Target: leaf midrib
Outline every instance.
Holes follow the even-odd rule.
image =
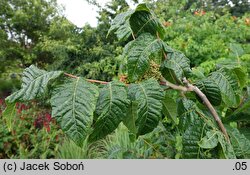
[[[146,103],[146,107],[147,111],[146,109],[147,115],[147,116],[145,120],[142,122],[145,123],[148,117],[149,110],[148,101],[148,97],[146,92],[144,88],[140,83],[139,86],[142,90],[143,93],[146,100],[145,99]],[[145,124],[141,125],[144,126],[144,125]]]
[[[146,53],[148,48],[156,42],[158,42],[158,39],[156,39],[154,40],[147,45],[140,53],[140,55],[136,62],[136,65],[135,63],[132,75],[134,77],[135,72],[137,68],[139,60],[144,60],[141,58],[146,58],[141,56],[145,53]]]
[[[72,115],[74,119],[74,126],[78,125],[77,124],[76,121],[75,110],[76,96],[77,87],[79,82],[79,79],[81,78],[78,77],[75,83],[74,90],[73,89],[72,103]],[[78,133],[79,132],[80,133],[77,128],[78,127],[75,127]]]
[[[221,93],[225,94],[224,95],[228,94],[233,95],[234,100],[233,98],[233,104],[236,100],[236,94],[234,93],[234,89],[230,82],[229,83],[229,79],[228,81],[226,77],[222,72],[217,71],[216,74],[217,72],[220,76],[221,74],[221,76],[228,85],[226,85],[230,87],[230,93],[225,93],[222,89]],[[214,77],[212,78],[217,85],[220,84],[218,82],[214,80]],[[219,87],[221,90],[220,86]]]

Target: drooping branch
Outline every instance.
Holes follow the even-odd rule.
[[[223,124],[216,111],[210,102],[207,98],[205,94],[197,87],[192,85],[193,86],[193,90],[202,100],[204,104],[209,110],[212,115],[218,124],[221,130],[225,136],[228,142],[230,142],[229,137],[225,128]]]
[[[182,86],[174,84],[166,80],[160,82],[160,84],[171,88],[172,89],[177,90],[183,92],[189,92],[193,91],[194,92],[200,97],[204,104],[208,109],[214,118],[223,134],[224,134],[227,141],[230,142],[229,137],[225,128],[219,116],[214,108],[206,96],[198,87],[191,84],[190,84],[186,78],[185,79],[184,77],[183,82],[185,85],[186,86]],[[85,79],[89,82],[93,83],[106,84],[110,82],[100,81],[101,80]],[[71,78],[79,78],[76,76],[71,74],[65,73],[63,74]]]

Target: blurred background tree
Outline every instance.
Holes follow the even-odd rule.
[[[0,3],[0,69],[0,77],[2,82],[18,76],[12,73],[20,73],[23,69],[31,64],[35,64],[42,68],[52,70],[59,69],[71,73],[89,78],[104,80],[109,81],[118,75],[119,69],[119,64],[125,61],[120,57],[124,43],[118,43],[115,35],[111,33],[108,37],[106,36],[112,20],[117,14],[130,8],[126,0],[112,0],[103,7],[98,4],[96,0],[88,0],[89,3],[98,7],[98,22],[97,27],[93,27],[86,25],[80,28],[76,26],[63,16],[63,7],[59,6],[56,0],[1,0]],[[144,0],[151,6],[154,11],[161,19],[166,28],[166,35],[165,40],[169,45],[182,51],[191,59],[193,66],[197,66],[205,61],[214,60],[228,57],[230,53],[230,43],[237,43],[241,45],[247,55],[249,52],[249,42],[250,38],[249,25],[249,8],[250,6],[247,0],[238,1],[230,0],[203,0],[199,1],[189,0],[160,0],[154,1]],[[133,0],[132,3],[137,3],[137,0]],[[12,87],[5,86],[7,89]],[[244,57],[248,59],[248,55]]]

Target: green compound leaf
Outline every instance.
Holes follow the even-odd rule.
[[[134,10],[129,10],[126,12],[124,12],[117,15],[114,19],[111,24],[111,26],[109,30],[107,35],[108,35],[113,31],[115,31],[115,35],[116,34],[118,39],[121,40],[125,40],[131,36],[132,32],[132,30],[129,23],[129,19],[134,12]]]
[[[13,127],[13,122],[14,118],[16,115],[16,103],[6,103],[7,107],[5,109],[2,114],[3,119],[5,119],[6,123],[7,126],[9,131],[11,131]]]
[[[160,38],[164,38],[165,31],[163,26],[160,22],[155,16],[152,11],[148,8],[146,4],[139,4],[135,10],[129,10],[125,12],[118,14],[114,19],[111,24],[111,26],[108,32],[108,36],[113,30],[117,36],[119,40],[124,40],[128,39],[133,33],[133,36],[139,37],[140,34],[145,33],[150,33],[155,36],[159,36]]]
[[[244,54],[244,51],[240,44],[238,44],[230,43],[230,47],[231,55],[232,56],[238,59],[238,58]]]
[[[177,109],[177,111],[179,119],[179,127],[181,131],[185,131],[188,127],[196,122],[196,120],[198,120],[200,119],[196,111],[197,106],[196,105],[194,102],[185,98],[178,100]]]
[[[161,38],[163,39],[165,34],[165,31],[163,26],[160,22],[156,17],[152,11],[148,8],[146,4],[139,4],[135,10],[135,11],[131,16],[129,22],[130,20],[130,25],[132,29],[135,36],[139,36],[140,34],[148,32],[155,36],[157,35]]]
[[[238,79],[238,83],[241,89],[245,87],[247,85],[248,77],[246,71],[241,68],[243,67],[235,67],[233,68],[232,69],[233,73],[234,72]]]
[[[185,77],[189,77],[189,76],[192,72],[190,66],[190,61],[183,53],[176,51],[172,51],[174,52],[169,52],[167,55],[167,59],[165,59],[161,66],[161,71],[164,72],[171,72],[165,76],[164,76],[167,80],[172,81],[177,78],[179,82],[182,82],[182,78]]]
[[[236,155],[235,155],[233,147],[226,139],[222,132],[219,132],[217,133],[218,139],[222,149],[223,155],[226,159],[236,159]]]
[[[212,105],[217,106],[221,104],[222,99],[221,92],[218,86],[214,81],[209,79],[209,78],[201,80],[197,82],[196,81],[196,86],[203,92],[211,103]]]
[[[201,154],[199,145],[198,145],[201,139],[204,135],[206,131],[206,128],[204,123],[202,120],[198,119],[186,129],[183,135],[183,142],[182,140],[183,146],[183,158],[200,158]]]
[[[245,127],[237,129],[241,132],[239,133],[242,133],[249,141],[250,139],[250,127]]]
[[[81,78],[70,80],[70,81],[60,86],[54,90],[51,100],[52,110],[52,116],[56,118],[60,125],[62,129],[77,145],[81,145],[89,134],[91,130],[91,126],[93,121],[93,115],[95,108],[98,96],[98,88],[94,85],[88,82]]]
[[[115,130],[123,119],[126,117],[126,114],[128,110],[129,101],[127,98],[127,89],[125,85],[125,84],[118,82],[111,82],[106,85],[101,89],[99,98],[98,99],[96,110],[96,113],[98,117],[96,122],[94,125],[94,129],[90,136],[89,137],[89,141],[92,142],[97,140],[103,138]]]
[[[219,131],[214,130],[210,130],[206,132],[206,136],[201,139],[199,143],[199,146],[202,148],[206,149],[210,149],[215,148],[218,144],[219,140],[218,142],[218,138],[217,134],[218,134],[217,132]]]
[[[135,124],[138,117],[137,115],[137,111],[138,105],[137,101],[131,101],[131,102],[128,109],[127,115],[123,120],[123,122],[125,125],[129,130],[129,131],[135,135],[137,134],[137,128]]]
[[[164,99],[162,101],[163,107],[162,111],[165,116],[172,119],[175,124],[178,124],[177,115],[177,104],[175,100],[166,93]]]
[[[215,72],[212,72],[209,78],[215,82],[218,86],[220,90],[222,95],[222,99],[227,106],[232,107],[237,107],[240,101],[239,98],[238,92],[240,88],[238,84],[238,79],[234,72],[229,69],[225,68],[221,68],[221,69]]]
[[[240,149],[237,144],[238,144],[236,140],[236,144],[233,142],[235,142],[231,137],[232,145],[225,139],[225,137],[222,132],[221,132],[217,130],[209,130],[208,132],[207,130],[206,136],[202,138],[200,142],[199,141],[199,146],[202,148],[208,149],[212,149],[216,147],[218,144],[219,143],[221,147],[223,155],[223,158],[230,159],[235,159],[237,154],[235,154],[235,151],[237,151]],[[242,146],[248,146],[246,145],[240,145]],[[227,131],[229,131],[227,127]],[[249,148],[249,147],[247,148],[248,150]],[[238,134],[237,136],[239,136]],[[243,147],[245,148],[247,147]],[[243,150],[239,150],[241,151]],[[241,153],[243,152],[239,152]]]
[[[150,79],[138,84],[133,84],[129,86],[129,93],[128,91],[129,96],[132,101],[137,101],[138,103],[137,115],[137,119],[135,123],[138,131],[137,135],[142,135],[150,132],[157,126],[162,114],[161,115],[162,105],[162,100],[164,96],[163,90],[161,88],[158,82],[154,79]]]
[[[250,158],[250,140],[249,140],[242,134],[241,134],[237,128],[233,128],[229,126],[227,127],[226,127],[230,137],[231,142],[235,152],[235,155],[239,158]]]
[[[238,108],[231,114],[230,115],[225,117],[223,121],[224,122],[228,122],[226,123],[233,122],[250,122],[250,100],[245,101],[239,108]]]
[[[8,97],[6,99],[7,102],[12,103],[18,101],[25,101],[34,99],[40,96],[45,93],[48,85],[51,80],[55,79],[60,76],[63,72],[61,71],[54,71],[48,72],[44,70],[42,70],[33,65],[31,65],[31,66],[25,69],[23,74],[22,81],[22,85],[20,90],[14,93]]]
[[[145,34],[140,35],[137,39],[129,43],[125,46],[123,56],[127,57],[128,71],[128,79],[132,82],[136,81],[137,80],[142,77],[149,68],[150,64],[150,58],[151,54],[158,52],[162,49],[162,41],[158,39],[157,39],[148,33],[143,33]]]

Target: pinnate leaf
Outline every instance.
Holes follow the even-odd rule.
[[[135,12],[131,15],[130,20],[130,25],[135,36],[139,36],[140,34],[148,32],[155,36],[158,35],[159,37],[163,39],[164,37],[165,31],[163,26],[156,17],[152,11],[148,8],[146,4],[139,4],[135,10]]]
[[[44,70],[42,70],[33,65],[31,65],[31,66],[25,69],[23,74],[22,81],[22,85],[20,90],[14,93],[5,99],[10,103],[12,103],[18,101],[25,101],[34,99],[41,96],[42,95],[46,92],[47,88],[48,85],[51,80],[55,79],[60,76],[63,72],[61,71],[54,71],[48,72]]]
[[[218,144],[218,139],[217,132],[219,131],[214,130],[210,130],[206,132],[206,136],[201,139],[199,143],[199,145],[201,148],[210,149],[215,148]]]
[[[175,74],[170,77],[170,76],[168,73],[167,76],[164,76],[167,80],[172,81],[174,79],[172,78],[173,76],[175,80],[177,78],[179,82],[182,82],[182,78],[187,77],[189,77],[192,72],[190,66],[190,60],[182,53],[178,51],[172,51],[174,52],[170,52],[167,54],[167,58],[164,61],[161,66],[162,72],[170,72]]]
[[[218,132],[217,134],[219,142],[221,146],[223,154],[226,159],[235,159],[236,157],[233,147],[226,139],[222,132]]]
[[[239,97],[238,92],[240,88],[237,79],[238,81],[238,79],[234,72],[229,69],[225,68],[221,68],[221,69],[215,72],[212,72],[209,78],[215,82],[218,86],[220,90],[222,95],[222,99],[227,106],[232,107],[237,107],[237,106],[239,103]]]
[[[8,103],[7,102],[6,107],[2,114],[3,118],[4,120],[5,118],[6,124],[7,126],[9,131],[11,131],[13,127],[13,122],[14,118],[16,115],[16,103]]]
[[[113,31],[115,31],[115,35],[116,34],[118,39],[120,40],[124,40],[128,38],[132,34],[132,30],[129,23],[129,20],[131,16],[134,12],[134,10],[128,10],[128,11],[118,14],[114,19],[111,24],[111,26],[109,30],[107,35],[108,35]]]
[[[104,86],[100,91],[100,95],[98,99],[96,110],[96,115],[98,116],[97,120],[94,124],[94,129],[90,136],[89,137],[89,141],[92,142],[97,140],[103,138],[115,130],[123,119],[126,117],[126,114],[128,110],[129,101],[127,98],[127,90],[125,84],[118,82],[111,82]]]
[[[57,87],[54,91],[51,99],[52,111],[52,117],[55,117],[59,123],[62,129],[66,134],[68,136],[78,145],[82,145],[87,136],[90,134],[92,122],[93,122],[93,114],[95,110],[97,98],[98,98],[98,88],[94,85],[86,81],[82,78],[76,78],[78,79],[73,79],[66,83]]]
[[[196,81],[196,86],[203,92],[211,103],[212,105],[217,106],[221,104],[222,99],[220,90],[218,86],[214,81],[209,79],[209,78],[201,80],[197,82]]]
[[[200,156],[199,148],[200,150],[199,144],[200,140],[205,132],[206,131],[204,126],[204,122],[201,121],[203,120],[198,119],[191,125],[189,125],[183,134],[183,142],[182,140],[183,146],[183,158],[200,158],[201,154]]]
[[[137,39],[129,43],[125,46],[123,55],[127,58],[128,70],[128,77],[131,82],[133,82],[137,80],[142,77],[149,68],[150,64],[150,58],[151,54],[158,52],[162,49],[162,41],[154,37],[148,33],[143,33],[145,34],[140,35]]]
[[[196,121],[200,119],[196,111],[197,106],[196,105],[194,102],[185,98],[178,100],[177,109],[177,111],[179,119],[179,127],[181,131],[185,131],[189,126],[195,124]]]
[[[235,155],[240,158],[250,158],[250,140],[249,140],[242,134],[241,134],[237,128],[233,128],[229,126],[228,125],[227,130],[228,131],[230,138],[231,142],[235,152]]]
[[[137,112],[137,119],[135,122],[136,127],[138,132],[137,135],[142,135],[150,132],[157,126],[162,114],[161,115],[162,105],[162,100],[164,95],[162,90],[158,82],[154,79],[150,79],[145,81],[138,84],[133,84],[129,86],[129,96],[132,101],[137,101],[138,105]]]
[[[177,116],[177,102],[171,97],[166,92],[164,99],[162,101],[163,107],[162,111],[165,116],[171,118],[176,125],[178,123]]]
[[[145,33],[150,33],[154,36],[159,36],[160,38],[164,38],[165,31],[163,26],[155,16],[153,12],[148,8],[146,4],[139,4],[135,10],[129,10],[125,12],[118,14],[114,19],[111,24],[111,26],[109,30],[108,35],[114,30],[119,40],[125,40],[129,38],[132,34],[136,37],[139,37],[140,34]]]

